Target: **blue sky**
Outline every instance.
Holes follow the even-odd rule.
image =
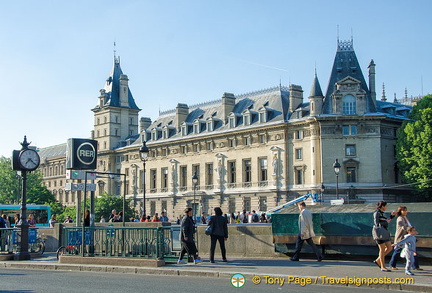
[[[219,99],[225,91],[239,94],[276,86],[281,81],[283,85],[296,84],[303,86],[305,100],[309,94],[316,65],[321,87],[326,90],[337,43],[338,27],[340,40],[349,40],[353,34],[355,50],[366,79],[369,60],[374,59],[376,66],[377,97],[381,97],[381,86],[385,83],[387,98],[402,98],[406,87],[409,96],[431,93],[432,37],[430,16],[432,1],[375,1],[280,1],[270,0],[166,1],[162,0],[146,1],[77,0],[73,1],[1,1],[0,22],[0,86],[1,90],[0,123],[1,138],[0,155],[9,157],[13,149],[19,149],[24,135],[36,146],[41,147],[64,143],[70,137],[89,137],[93,124],[93,114],[90,110],[97,104],[97,98],[112,67],[114,43],[124,73],[128,75],[130,88],[138,106],[142,109],[140,115],[156,119],[159,111],[174,109],[177,103],[194,104]]]

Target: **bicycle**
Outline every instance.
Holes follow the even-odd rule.
[[[42,255],[44,253],[45,249],[45,239],[44,239],[37,233],[36,237],[36,241],[31,243],[29,242],[28,244],[29,248],[29,252]],[[14,243],[14,248],[13,250],[16,254],[16,252],[20,251],[20,243],[18,242]],[[16,238],[20,237],[22,235],[18,232],[14,232],[16,233]]]
[[[78,248],[74,245],[70,245],[66,246],[61,246],[57,249],[56,254],[57,260],[59,260],[60,256],[64,255],[63,254],[78,255],[79,253],[79,252]]]

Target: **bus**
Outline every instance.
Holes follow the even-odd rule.
[[[47,205],[27,204],[27,217],[32,213],[37,222],[36,226],[38,227],[49,226],[49,220],[51,217],[51,206]],[[7,215],[9,221],[12,227],[16,226],[15,225],[15,214],[21,215],[21,205],[16,205],[0,204],[0,215]]]

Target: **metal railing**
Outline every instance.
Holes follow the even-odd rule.
[[[178,232],[172,227],[130,227],[105,226],[101,227],[86,227],[85,232],[85,242],[82,246],[82,227],[63,227],[62,236],[62,245],[65,249],[65,254],[79,254],[83,256],[125,257],[136,257],[162,259],[168,256],[172,256],[179,248]]]
[[[21,239],[21,230],[16,228],[0,228],[0,253],[15,253],[19,251]],[[45,249],[45,244],[43,239],[39,236],[38,232],[38,228],[31,227],[29,230],[29,234],[28,238],[29,244],[29,253],[38,253],[42,254]]]

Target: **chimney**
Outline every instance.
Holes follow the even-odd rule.
[[[294,112],[303,101],[303,91],[301,86],[297,85],[291,84],[289,88],[289,94],[290,92],[289,101],[289,110],[290,112]]]
[[[374,105],[375,108],[376,106],[376,96],[375,77],[375,64],[372,58],[368,67],[369,71],[369,88],[372,101]]]
[[[148,117],[141,117],[140,120],[140,133],[146,130],[150,126],[152,122],[150,118]]]
[[[176,108],[176,123],[177,131],[180,131],[181,129],[181,125],[186,119],[189,113],[189,108],[187,104],[178,103],[178,104]]]
[[[227,116],[233,111],[235,104],[235,98],[234,94],[230,93],[224,93],[222,97],[222,109],[221,118],[224,123],[228,122],[227,121]]]
[[[120,83],[119,93],[120,101],[120,105],[123,107],[129,107],[128,96],[128,76],[124,74],[121,74],[119,79]]]

